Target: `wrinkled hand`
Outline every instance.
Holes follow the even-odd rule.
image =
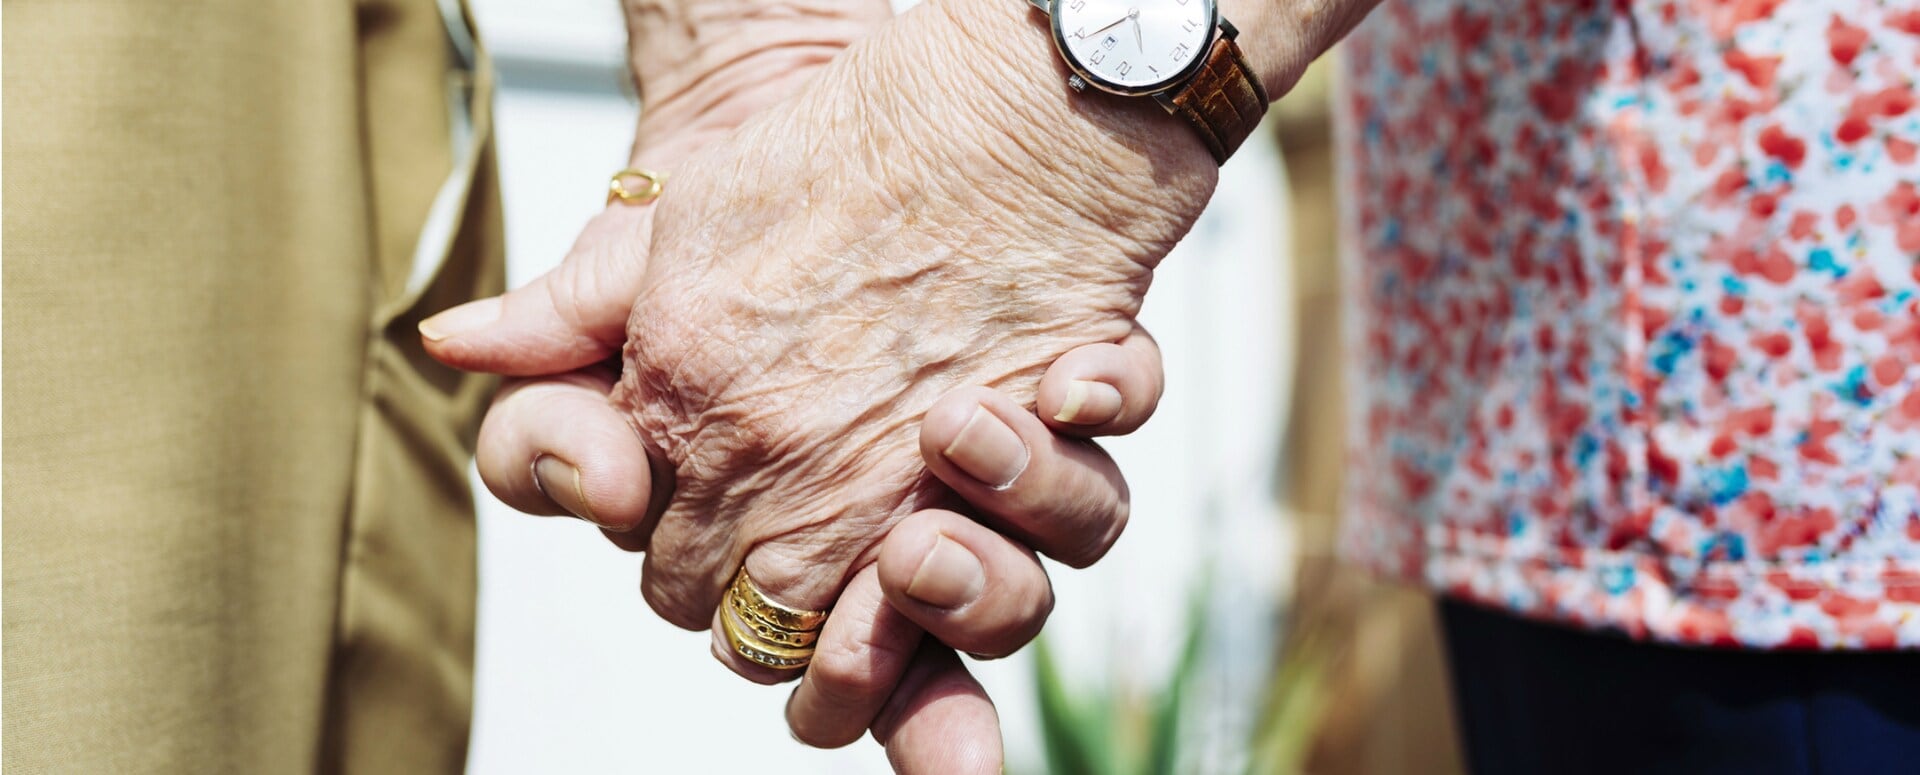
[[[1032,550],[951,511],[931,510],[908,516],[885,538],[877,564],[858,575],[836,604],[817,645],[816,656],[786,709],[796,738],[827,748],[853,742],[870,726],[901,772],[999,772],[998,724],[991,703],[949,650],[922,643],[922,630],[941,643],[987,657],[1009,654],[1032,638],[1052,608],[1051,587]],[[1125,522],[1126,488],[1112,462],[1062,435],[1125,433],[1138,426],[1153,410],[1161,389],[1159,357],[1150,339],[1138,337],[1122,344],[1079,348],[1055,363],[1042,384],[1039,417],[993,391],[970,387],[941,398],[920,428],[920,446],[931,470],[966,496],[970,506],[1027,529],[1060,519],[1087,520],[1103,531]],[[526,380],[502,392],[481,433],[478,462],[487,485],[514,507],[534,513],[595,514],[617,529],[641,520],[647,507],[644,487],[632,498],[633,471],[645,469],[647,452],[606,399],[611,377],[603,373],[550,380]],[[1010,449],[959,438],[976,405],[1006,420],[1024,444]],[[1025,470],[1005,489],[983,489],[948,458],[996,466],[1027,456]],[[1117,388],[1112,400],[1081,400],[1074,423],[1061,422],[1075,379]],[[542,469],[555,460],[587,461],[578,477],[535,473],[528,461],[540,460]]]
[[[960,499],[925,473],[913,430],[937,397],[964,384],[998,387],[1022,404],[1033,401],[1043,367],[1078,346],[1135,340],[1134,319],[1154,266],[1191,224],[1214,183],[1215,167],[1195,137],[1139,102],[1067,101],[1055,92],[1064,78],[1043,31],[1021,8],[979,0],[935,0],[883,28],[822,68],[795,97],[761,113],[678,169],[654,216],[651,254],[637,283],[630,283],[639,260],[571,265],[524,302],[566,321],[560,299],[627,287],[637,299],[627,326],[626,366],[615,394],[673,491],[663,515],[628,526],[614,539],[632,548],[649,548],[642,592],[664,618],[692,629],[711,624],[722,589],[742,562],[767,592],[792,606],[828,608],[857,570],[872,564],[892,523],[922,508],[961,506]],[[603,338],[577,335],[603,321],[589,321],[515,345],[450,335],[430,344],[437,356],[458,365],[510,372],[541,352],[576,352],[575,362],[539,362],[531,371],[578,365]],[[1075,566],[1093,561],[1112,544],[1119,522],[1089,525],[1063,517],[1032,526],[998,524],[1029,545]],[[959,437],[1020,444],[992,412],[970,411]],[[974,471],[970,489],[985,491],[1007,484],[1021,468],[1017,459],[1003,469]],[[771,681],[762,668],[733,660],[741,673]],[[492,314],[517,315],[512,295]],[[1109,504],[1086,503],[1082,512],[1113,511]],[[624,503],[644,502],[634,481]]]
[[[992,628],[968,619],[999,578],[1017,579],[1025,566],[989,559],[1017,546],[941,510],[973,503],[989,523],[1022,543],[1077,565],[1108,549],[1124,520],[1125,488],[1096,448],[1046,433],[1019,406],[1036,402],[1045,414],[1090,401],[1136,414],[1136,392],[1041,372],[1058,357],[1090,347],[1131,354],[1132,373],[1159,375],[1133,322],[1155,266],[1190,226],[1211,193],[1217,171],[1198,139],[1147,101],[1065,93],[1066,72],[1037,20],[1020,5],[999,0],[931,0],[828,63],[792,99],[767,109],[681,167],[655,217],[647,267],[578,262],[570,288],[631,301],[623,368],[611,398],[628,417],[656,474],[650,484],[632,481],[623,513],[589,512],[619,530],[616,541],[648,551],[642,592],[658,613],[690,629],[711,625],[725,583],[742,565],[780,602],[818,609],[840,600],[788,715],[803,739],[829,745],[847,730],[806,726],[823,706],[857,707],[871,698],[847,690],[891,684],[917,635],[896,613],[955,645]],[[900,769],[992,769],[999,760],[940,750],[991,722],[991,709],[948,651],[921,648],[886,710],[868,717]],[[1276,97],[1376,1],[1287,4],[1237,0],[1230,9],[1253,69]],[[611,343],[606,319],[536,302],[555,322],[545,343],[517,348],[503,330],[429,337],[434,355],[454,364],[523,375],[588,365],[538,352],[597,353]],[[971,566],[947,547],[978,559],[988,581],[972,605],[927,605],[967,597]],[[737,658],[716,640],[716,654],[742,675],[768,682],[783,677]],[[1020,598],[1036,609],[1006,621],[1039,621],[1052,599],[1035,591]],[[575,491],[586,504],[602,475],[574,468]],[[831,657],[830,642],[865,648],[843,662]],[[971,722],[940,728],[946,708],[960,708]],[[512,302],[467,319],[515,317]],[[987,385],[1001,392],[948,392],[963,385]],[[921,578],[945,578],[945,597]]]
[[[943,642],[985,655],[1007,654],[1032,638],[1051,606],[1051,592],[1031,551],[951,512],[924,512],[897,529],[877,567],[859,579],[830,619],[816,662],[788,709],[797,735],[814,744],[837,745],[856,739],[868,720],[902,769],[950,769],[957,761],[978,759],[986,772],[998,768],[997,731],[990,706],[951,654],[922,648],[911,672],[907,666],[924,626]],[[480,467],[490,488],[512,506],[536,513],[570,512],[603,524],[618,544],[642,549],[646,536],[630,529],[647,514],[654,490],[632,472],[647,470],[646,453],[605,403],[612,369],[588,368],[553,377],[517,381],[504,389],[481,434]],[[644,270],[652,207],[612,207],[590,223],[562,268],[514,294],[437,319],[425,329],[431,350],[461,365],[522,374],[557,370],[597,360],[624,335],[619,324],[634,293],[608,295]],[[921,433],[933,470],[1006,525],[1029,532],[1061,532],[1078,523],[1097,535],[1116,535],[1125,515],[1125,488],[1111,462],[1091,447],[1055,439],[1033,415],[1000,396],[982,391],[950,395],[936,407]],[[1060,361],[1041,389],[1040,411],[1067,432],[1090,435],[1128,431],[1146,419],[1159,395],[1158,353],[1143,335],[1076,351]],[[678,158],[751,113],[738,99],[707,104],[721,109],[672,122],[679,131],[643,132],[640,158]],[[958,438],[980,405],[1004,418],[1020,442],[1010,449],[976,433]],[[1010,487],[985,489],[941,453],[965,465],[1007,468],[1025,461],[1024,471]],[[786,49],[785,58],[818,62],[820,53]],[[775,70],[798,80],[808,67]],[[650,118],[669,113],[650,102]],[[971,748],[977,756],[954,758],[957,750]]]
[[[972,471],[968,486],[951,489],[926,473],[914,431],[936,398],[967,384],[994,387],[1022,404],[1034,401],[1045,366],[1078,346],[1128,341],[1153,268],[1196,218],[1214,181],[1215,167],[1198,140],[1149,105],[1106,100],[1067,101],[1057,93],[1065,75],[1030,72],[1050,60],[1045,33],[1022,7],[969,0],[936,0],[899,18],[828,65],[791,100],[772,107],[688,162],[656,214],[652,256],[628,325],[625,368],[614,397],[672,479],[672,498],[658,519],[636,526],[628,539],[648,546],[642,593],[658,613],[685,628],[709,627],[728,581],[742,565],[773,598],[801,608],[827,608],[860,570],[873,564],[893,523],[924,509],[962,507],[953,490],[990,491],[1013,480],[1021,465]],[[1031,547],[1076,567],[1094,561],[1110,547],[1119,525],[1093,530],[1069,512],[1038,525],[992,523]],[[1019,444],[998,414],[978,408],[969,412],[959,436]],[[764,681],[779,675],[727,654],[735,670]],[[1057,111],[1058,121],[1035,121],[1033,112]],[[1181,142],[1186,155],[1156,152]],[[1138,140],[1115,146],[1113,134]]]

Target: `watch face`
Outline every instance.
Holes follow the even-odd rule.
[[[1215,0],[1053,0],[1052,24],[1056,41],[1071,68],[1100,89],[1126,94],[1147,94],[1167,88],[1200,64],[1215,29]]]

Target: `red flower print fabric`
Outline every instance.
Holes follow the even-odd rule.
[[[1348,41],[1340,109],[1351,317],[1352,469],[1345,551],[1373,568],[1524,615],[1676,643],[1754,648],[1888,649],[1920,647],[1920,90],[1920,3],[1865,0],[1719,0],[1514,3],[1489,0],[1405,0],[1384,4]]]

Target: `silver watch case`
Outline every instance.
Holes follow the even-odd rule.
[[[1168,100],[1173,91],[1182,86],[1204,65],[1215,42],[1222,37],[1230,41],[1237,37],[1237,29],[1220,15],[1217,1],[1209,0],[1213,30],[1203,43],[1198,54],[1187,67],[1160,82],[1141,87],[1129,87],[1113,83],[1086,70],[1068,53],[1063,31],[1057,16],[1052,13],[1052,0],[1028,0],[1032,6],[1048,16],[1048,25],[1059,56],[1072,73],[1067,84],[1076,91],[1082,91],[1088,86],[1109,93],[1126,96],[1156,96],[1164,107],[1171,111],[1175,109]]]

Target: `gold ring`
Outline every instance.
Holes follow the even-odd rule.
[[[777,669],[795,669],[802,668],[809,664],[814,651],[813,647],[791,649],[767,645],[756,641],[746,632],[742,630],[735,612],[730,611],[722,616],[723,626],[730,645],[737,654],[760,665]]]
[[[744,612],[768,624],[791,631],[810,631],[819,629],[829,614],[825,611],[812,611],[787,606],[774,601],[758,588],[743,566],[735,577],[730,591],[737,594]]]
[[[803,610],[780,604],[772,600],[754,584],[744,568],[737,573],[723,600],[722,627],[731,648],[739,655],[757,664],[776,669],[794,669],[805,667],[810,661],[827,612]]]
[[[664,183],[667,178],[666,173],[639,168],[627,168],[615,173],[609,181],[609,191],[606,202],[610,204],[616,200],[631,204],[645,204],[654,201],[662,192]],[[646,186],[636,191],[628,189],[625,184],[625,178],[638,177],[645,181]]]
[[[728,593],[733,612],[744,614],[741,624],[759,638],[773,645],[785,647],[800,648],[811,646],[818,638],[818,630],[794,630],[781,627],[751,614],[747,607],[749,603],[738,589],[730,589]]]

